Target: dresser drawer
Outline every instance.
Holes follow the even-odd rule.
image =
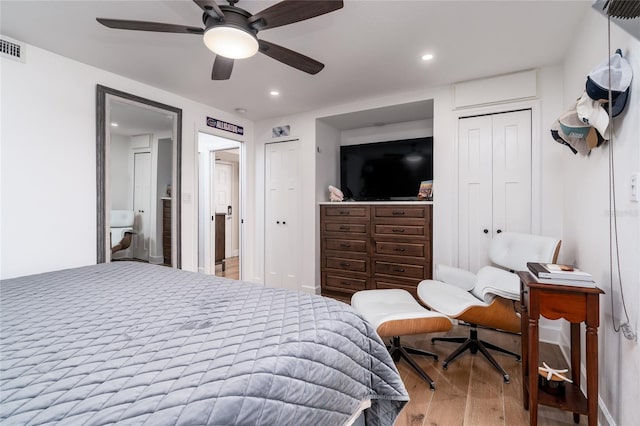
[[[410,243],[388,242],[384,242],[376,241],[375,246],[375,253],[378,254],[402,256],[418,257],[423,258],[425,257],[425,243]]]
[[[331,218],[346,217],[364,219],[368,220],[370,216],[370,210],[368,206],[346,206],[323,206],[323,213],[327,220],[330,220]]]
[[[421,237],[425,236],[425,225],[413,225],[391,224],[375,224],[374,229],[374,233],[378,235],[389,235],[402,236]]]
[[[340,233],[349,233],[367,235],[368,233],[368,224],[358,223],[351,223],[329,222],[324,222],[323,232]]]
[[[426,213],[425,212],[425,208],[422,206],[374,206],[374,214],[375,218],[424,218]]]
[[[423,279],[425,269],[424,265],[399,263],[376,260],[374,263],[374,274],[380,274],[397,276],[402,277]]]
[[[367,265],[368,261],[361,259],[342,258],[330,256],[326,256],[325,261],[325,267],[335,269],[347,271],[360,272],[367,272],[368,270]]]
[[[367,241],[363,240],[342,239],[334,238],[326,238],[325,249],[328,250],[337,250],[367,253]]]
[[[325,280],[325,288],[329,290],[337,291],[350,292],[354,292],[367,289],[367,278],[361,278],[349,277],[331,274],[327,273]]]
[[[377,289],[403,289],[409,291],[414,297],[418,298],[417,293],[417,288],[418,284],[423,280],[421,279],[413,279],[390,277],[375,277],[372,282],[372,288]]]

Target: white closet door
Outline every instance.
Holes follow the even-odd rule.
[[[474,272],[490,263],[488,252],[491,239],[498,233],[505,231],[531,233],[531,110],[513,112],[467,118],[460,118],[459,123],[459,206],[458,267]]]
[[[300,211],[299,207],[300,201],[300,182],[298,142],[288,142],[282,148],[282,175],[280,193],[281,240],[280,255],[281,282],[280,287],[296,290],[300,289],[299,275],[300,261]]]
[[[267,144],[265,150],[265,284],[271,286],[298,290],[300,285],[298,281],[300,258],[299,206],[300,202],[299,175],[299,150],[297,141]]]
[[[530,110],[493,115],[493,232],[507,231],[512,232],[531,233],[531,213],[531,114]]]
[[[144,153],[134,153],[134,182],[133,201],[135,219],[134,228],[135,229],[133,254],[134,258],[149,261],[150,218],[151,202],[151,153],[146,152]]]
[[[475,272],[478,268],[488,263],[488,249],[491,238],[492,220],[492,120],[491,115],[459,119],[459,222],[458,237],[459,254],[458,267]]]

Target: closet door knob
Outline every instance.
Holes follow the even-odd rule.
[[[498,234],[502,233],[502,231],[503,230],[499,229],[496,231]]]
[[[280,224],[280,221],[275,222],[278,224]]]
[[[287,223],[285,221],[281,222],[283,223],[283,225]]]
[[[486,234],[488,234],[489,230],[488,229],[484,229],[483,232]]]

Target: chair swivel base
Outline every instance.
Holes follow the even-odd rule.
[[[477,336],[477,330],[475,327],[470,330],[470,338],[450,338],[444,337],[431,339],[432,345],[436,341],[441,341],[463,343],[443,361],[443,368],[446,369],[449,363],[455,359],[464,352],[468,350],[475,355],[478,351],[502,374],[505,383],[509,383],[511,379],[509,375],[488,351],[490,349],[503,353],[514,356],[518,362],[521,358],[520,355],[482,340],[479,340]]]
[[[394,336],[391,345],[387,347],[387,348],[394,361],[399,361],[401,357],[406,360],[409,365],[429,384],[431,390],[435,390],[435,383],[428,375],[408,354],[413,354],[432,357],[437,361],[439,356],[430,352],[415,348],[400,345],[400,340],[399,336]]]

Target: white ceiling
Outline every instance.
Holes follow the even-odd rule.
[[[173,132],[173,123],[174,113],[163,112],[151,109],[147,106],[138,106],[133,104],[112,100],[109,104],[110,108],[109,115],[110,133],[128,136],[152,133]],[[113,126],[114,122],[118,126]]]
[[[307,55],[326,64],[325,69],[313,77],[260,54],[237,62],[229,81],[211,81],[210,76],[214,55],[206,49],[199,35],[156,33],[109,29],[95,22],[96,17],[164,22],[202,27],[200,9],[190,0],[158,1],[26,1],[0,0],[0,29],[4,35],[230,112],[238,108],[247,108],[246,118],[256,120],[286,115],[377,96],[423,89],[466,80],[560,63],[574,33],[586,13],[592,13],[589,0],[513,1],[391,1],[346,0],[344,9],[305,21],[260,32],[259,37]],[[237,5],[254,14],[276,2],[271,1],[241,0]],[[424,52],[436,55],[432,62],[424,62],[419,59]],[[281,91],[280,97],[274,100],[268,93],[272,88]]]

